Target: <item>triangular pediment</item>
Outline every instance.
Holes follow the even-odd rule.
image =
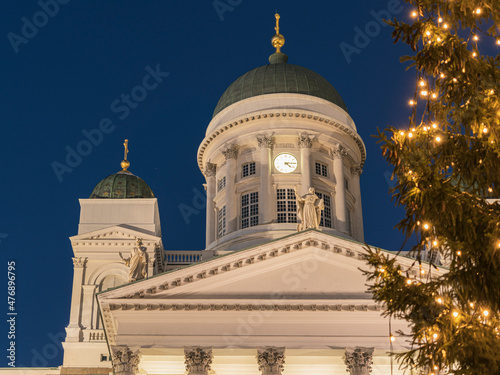
[[[155,277],[130,284],[102,293],[98,298],[103,301],[134,300],[141,303],[147,301],[159,303],[163,300],[182,300],[186,302],[200,300],[263,299],[273,299],[279,294],[280,298],[293,299],[353,299],[362,300],[371,298],[367,291],[366,280],[359,268],[368,268],[361,256],[365,245],[315,231],[307,231],[262,245],[239,251],[180,269],[155,276]],[[401,262],[411,264],[411,260],[401,258]]]
[[[126,240],[135,241],[136,238],[141,238],[145,241],[156,242],[160,241],[161,237],[154,236],[144,229],[128,225],[116,225],[70,237],[71,242],[75,243],[83,241],[96,241],[109,240],[113,241]]]

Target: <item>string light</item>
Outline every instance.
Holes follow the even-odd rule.
[[[415,104],[414,100],[410,100],[409,103],[409,105],[413,105],[412,106]]]
[[[412,284],[412,280],[411,279],[407,279],[407,281],[406,281],[408,285],[411,285]]]
[[[425,228],[423,229],[429,229],[429,224],[425,223],[423,227]]]
[[[438,136],[435,138],[437,142],[440,142],[441,141],[441,137]]]
[[[456,252],[457,256],[461,256],[461,251],[458,251]]]
[[[454,311],[452,315],[456,318],[457,316],[458,318],[459,313],[455,311],[455,313]]]
[[[404,134],[404,131],[401,131],[400,134],[402,136],[404,136],[405,132]]]
[[[443,303],[443,301],[441,297],[440,296],[437,300],[438,303],[441,304]]]
[[[442,72],[440,75],[440,78],[445,78],[445,76]]]
[[[414,10],[411,14],[412,17],[417,17],[418,13],[415,11]]]
[[[438,244],[439,243],[435,240],[434,242],[433,240],[433,246],[437,246]]]
[[[436,99],[437,98],[437,94],[436,93],[432,93],[432,95],[431,95],[433,99]]]
[[[428,91],[427,90],[423,90],[422,92],[421,90],[421,95],[423,96],[427,96],[428,95]]]
[[[496,41],[497,45],[500,45],[500,39],[496,39],[498,40]]]
[[[477,56],[476,52],[473,52],[472,56],[475,57]]]
[[[413,136],[414,135],[410,132],[408,135],[409,138],[412,138]]]
[[[442,17],[439,17],[438,20],[439,23],[443,22],[443,21]]]
[[[437,339],[438,335],[437,333],[434,333],[433,336],[434,339]]]
[[[426,31],[426,35],[429,36],[431,35],[431,32],[430,31]]]
[[[474,41],[478,41],[479,39],[480,38],[476,35],[474,35],[473,39]]]
[[[494,192],[493,191],[493,190],[490,186],[488,189],[489,194],[490,193]]]
[[[447,29],[448,28],[448,24],[446,23],[444,23],[443,26],[444,29]]]
[[[477,8],[475,12],[475,13],[479,15],[479,13],[480,15],[482,11],[481,8]]]
[[[483,313],[483,314],[486,318],[489,314],[489,311],[488,310],[484,310]]]
[[[425,81],[421,80],[420,79],[419,84],[420,86],[424,87],[426,85]]]
[[[391,334],[390,337],[390,341],[393,342],[397,339]]]
[[[433,123],[432,126],[435,130],[437,128],[437,124]]]
[[[484,127],[483,129],[483,133],[487,133],[488,132],[488,128]]]

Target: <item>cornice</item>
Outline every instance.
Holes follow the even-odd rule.
[[[203,156],[208,145],[221,134],[230,130],[231,129],[260,119],[286,117],[307,119],[326,124],[332,125],[347,135],[356,142],[361,154],[361,160],[360,167],[362,168],[366,159],[366,150],[363,141],[356,131],[348,126],[343,124],[328,116],[318,116],[313,112],[300,110],[291,112],[289,111],[284,111],[280,112],[276,111],[270,112],[263,112],[249,116],[242,116],[217,128],[209,135],[205,137],[200,146],[198,152],[198,164],[201,171],[204,171],[203,162]]]

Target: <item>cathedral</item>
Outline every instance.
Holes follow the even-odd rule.
[[[221,96],[201,141],[196,157],[199,168],[206,178],[206,247],[200,251],[171,251],[163,248],[158,201],[148,184],[130,171],[127,139],[121,172],[110,175],[96,185],[89,198],[81,200],[78,233],[70,239],[74,254],[74,274],[69,324],[66,329],[63,365],[55,369],[13,369],[7,371],[34,374],[102,375],[113,374],[189,375],[370,374],[402,374],[388,353],[404,350],[404,339],[396,332],[409,329],[407,322],[382,317],[383,308],[372,299],[360,268],[367,267],[362,258],[364,243],[360,180],[367,151],[347,107],[336,89],[318,73],[288,62],[288,56],[281,51],[285,43],[276,13],[276,32],[271,41],[274,51],[267,64],[253,69],[236,79]],[[411,269],[412,260],[400,256],[398,262],[405,269]]]

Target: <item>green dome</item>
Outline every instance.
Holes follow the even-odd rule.
[[[296,65],[288,64],[282,60],[278,63],[273,63],[256,68],[243,75],[231,84],[221,97],[214,111],[213,117],[227,107],[237,102],[248,98],[266,94],[283,93],[294,93],[310,95],[324,99],[337,105],[347,112],[347,108],[343,100],[337,91],[327,80],[317,73],[309,69]]]
[[[137,198],[154,198],[154,195],[151,189],[146,183],[145,181],[129,172],[118,172],[107,177],[98,183],[95,187],[90,197],[92,199],[104,199],[109,198],[114,199]]]

